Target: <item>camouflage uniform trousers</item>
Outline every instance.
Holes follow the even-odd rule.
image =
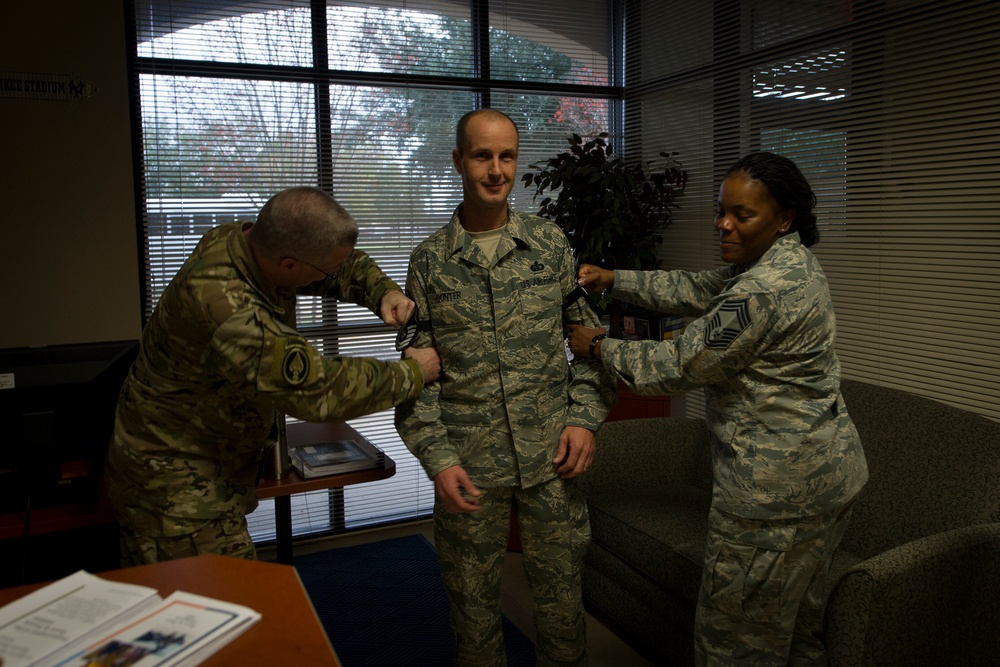
[[[833,555],[847,528],[852,508],[850,504],[831,513],[805,518],[765,521],[742,518],[711,509],[706,557],[694,628],[696,664],[700,666],[744,665],[775,666],[797,665],[814,667],[828,664],[822,634],[824,591]]]
[[[256,560],[256,551],[249,534],[245,516],[237,519],[226,519],[210,522],[195,532],[178,536],[140,535],[123,524],[120,528],[120,555],[122,567],[127,567],[177,559],[204,554],[215,554]]]
[[[586,665],[586,634],[581,588],[581,574],[583,558],[590,542],[590,528],[586,503],[575,481],[557,478],[527,489],[516,487],[480,488],[479,510],[471,513],[451,513],[438,501],[435,506],[435,541],[444,582],[451,604],[451,627],[455,643],[455,660],[458,667],[503,667],[506,663],[501,620],[500,583],[510,526],[511,508],[515,507],[522,542],[524,570],[533,595],[536,630],[536,660],[538,667]]]

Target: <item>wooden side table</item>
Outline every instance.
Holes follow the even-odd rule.
[[[293,542],[291,514],[291,495],[318,490],[330,490],[333,495],[332,504],[340,509],[337,513],[343,521],[343,487],[350,485],[386,479],[394,475],[396,470],[395,462],[386,454],[384,467],[350,472],[308,479],[303,479],[294,468],[279,479],[263,479],[257,487],[257,498],[274,498],[275,512],[277,559],[279,563],[291,564],[293,560]],[[315,423],[308,422],[298,422],[287,425],[288,448],[338,439],[364,439],[355,429],[345,422]]]
[[[335,526],[337,517],[343,522],[343,487],[392,477],[396,471],[396,463],[386,454],[383,468],[355,471],[305,480],[293,469],[280,479],[262,480],[257,489],[257,498],[275,498],[275,510],[277,558],[279,562],[289,564],[293,561],[292,546],[291,495],[319,490],[331,490]],[[118,523],[103,486],[97,499],[88,502],[33,509],[30,515],[29,531],[32,536],[44,533],[56,533],[73,529],[106,526]],[[287,434],[290,447],[336,439],[355,439],[364,438],[346,422],[318,423],[299,422],[288,425]],[[27,515],[23,512],[0,513],[0,540],[23,537]]]

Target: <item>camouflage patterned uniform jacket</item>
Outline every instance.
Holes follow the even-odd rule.
[[[717,509],[752,519],[792,518],[820,514],[843,506],[859,492],[867,479],[867,467],[860,439],[839,392],[840,365],[834,350],[835,318],[826,278],[815,256],[801,244],[797,233],[778,239],[756,263],[695,273],[615,271],[614,296],[662,312],[699,316],[677,340],[632,342],[605,340],[601,349],[603,363],[638,393],[672,393],[704,386],[707,394],[707,420],[713,435],[715,480],[713,504]]]
[[[591,359],[567,363],[564,325],[571,321],[599,327],[596,316],[579,300],[562,307],[565,298],[576,287],[573,259],[564,233],[548,220],[511,211],[492,262],[488,260],[461,225],[457,209],[450,222],[418,246],[411,256],[406,290],[416,303],[422,324],[414,346],[436,346],[442,359],[442,381],[425,387],[417,402],[396,408],[396,425],[404,442],[432,478],[445,468],[461,464],[478,487],[533,486],[557,477],[553,462],[562,430],[567,424],[597,430],[614,401],[613,380]]]
[[[165,291],[143,333],[141,351],[121,391],[106,472],[109,490],[121,518],[138,533],[171,536],[189,534],[212,519],[240,517],[256,507],[255,484],[262,448],[274,438],[275,410],[309,421],[340,420],[385,409],[416,396],[423,386],[419,365],[413,360],[386,362],[366,358],[324,357],[294,330],[295,289],[266,289],[242,232],[250,223],[230,223],[207,232]],[[338,273],[339,282],[329,287],[329,294],[374,309],[388,289],[398,289],[363,252],[355,251]],[[324,293],[322,283],[305,288]]]

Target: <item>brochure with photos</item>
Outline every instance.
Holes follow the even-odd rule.
[[[260,614],[248,607],[180,591],[162,599],[154,588],[106,580],[81,570],[0,608],[0,663],[5,667],[179,667],[199,664],[260,620]]]

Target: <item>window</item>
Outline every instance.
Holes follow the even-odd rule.
[[[814,248],[829,279],[838,319],[837,347],[844,376],[911,391],[1000,420],[1000,231],[995,220],[1000,201],[1000,118],[996,106],[996,75],[1000,51],[993,36],[1000,27],[1000,4],[985,2],[944,3],[920,0],[800,2],[789,0],[721,0],[711,3],[645,0],[630,4],[626,22],[625,135],[628,144],[654,156],[659,150],[677,150],[691,178],[661,253],[665,267],[699,270],[720,264],[711,220],[722,174],[739,156],[757,149],[787,154],[801,167],[817,192],[821,240]]]
[[[611,129],[620,90],[613,86],[615,48],[607,0],[570,0],[542,3],[525,0],[385,0],[368,3],[313,0],[148,0],[129,6],[135,41],[131,62],[136,82],[136,124],[141,136],[141,222],[146,261],[145,304],[147,318],[166,284],[205,231],[228,220],[251,219],[269,195],[291,185],[318,185],[331,192],[356,218],[362,231],[358,246],[373,256],[385,272],[402,286],[410,250],[421,240],[447,222],[462,193],[450,160],[457,118],[475,107],[490,106],[510,114],[521,128],[521,169],[562,149],[571,132],[591,135]],[[351,421],[355,427],[397,461],[397,474],[390,480],[344,489],[348,528],[427,514],[433,504],[433,488],[395,434],[390,411]],[[394,332],[364,309],[321,299],[301,299],[298,328],[326,353],[395,358]],[[330,526],[328,497],[323,492],[293,499],[293,529],[296,534],[324,530]],[[251,530],[257,540],[273,537],[273,505],[266,500],[251,518]],[[534,210],[529,191],[517,185],[512,203],[523,210]]]

